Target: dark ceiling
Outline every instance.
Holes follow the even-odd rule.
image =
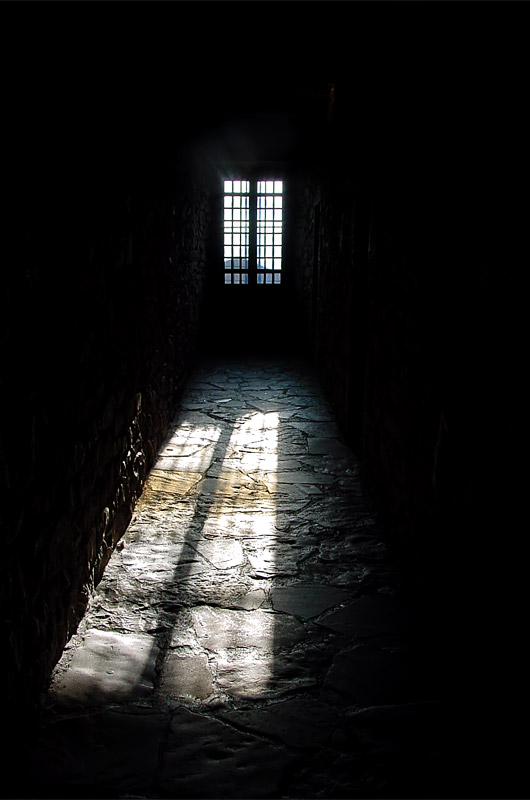
[[[457,150],[460,158],[492,156],[496,146],[493,130],[511,130],[516,140],[524,129],[521,96],[528,50],[521,40],[525,26],[516,10],[525,4],[465,2],[351,2],[347,0],[232,0],[179,0],[175,2],[10,4],[4,29],[9,32],[3,54],[6,88],[4,100],[14,151],[57,165],[123,161],[128,164],[168,157],[191,146],[230,157],[290,160],[316,153],[326,121],[331,86],[335,86],[335,115],[346,145],[377,160],[402,165],[411,160],[448,161]]]

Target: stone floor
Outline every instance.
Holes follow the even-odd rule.
[[[343,443],[332,414],[310,369],[302,361],[203,362],[197,367],[129,527],[91,599],[86,616],[57,667],[44,704],[40,728],[20,790],[26,797],[264,798],[446,796],[441,717],[444,713],[438,687],[425,672],[410,639],[415,626],[385,541],[383,529],[361,488],[357,459]]]

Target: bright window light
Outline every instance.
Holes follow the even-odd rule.
[[[283,199],[284,181],[269,178],[254,181],[240,179],[234,180],[228,179],[223,181],[224,195],[224,282],[228,285],[247,285],[251,282],[260,285],[277,285],[281,283],[281,272],[283,268]],[[250,241],[251,225],[255,230],[255,241]]]

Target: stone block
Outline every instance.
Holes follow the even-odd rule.
[[[226,798],[243,798],[249,796],[249,787],[252,786],[252,796],[257,798],[278,797],[286,777],[297,763],[297,758],[283,748],[266,742],[259,736],[239,731],[221,721],[182,709],[172,719],[170,733],[159,779],[159,786],[166,796],[177,797]]]
[[[112,703],[133,702],[146,697],[153,691],[155,679],[155,666],[159,651],[154,637],[146,634],[121,634],[102,630],[90,629],[83,642],[76,651],[67,671],[53,680],[51,688],[65,705],[78,705],[88,707]]]
[[[27,759],[27,771],[20,778],[22,786],[27,786],[29,793],[22,796],[54,797],[117,797],[129,794],[142,795],[148,791],[154,780],[158,766],[159,748],[167,731],[168,719],[162,714],[137,709],[133,712],[112,710],[63,720],[45,729],[32,748]]]
[[[271,600],[274,610],[308,619],[317,616],[332,607],[347,601],[351,595],[347,592],[337,588],[316,584],[292,584],[284,587],[272,587],[271,592]]]
[[[208,664],[208,658],[204,655],[197,655],[183,656],[170,653],[163,667],[160,690],[161,694],[165,699],[169,697],[190,698],[196,700],[203,700],[211,695],[213,688],[212,674]]]
[[[242,710],[235,710],[223,715],[222,718],[235,725],[240,729],[244,728],[259,736],[267,736],[282,741],[287,747],[314,749],[319,749],[330,739],[337,725],[337,714],[335,708],[316,699],[294,698],[270,704],[260,709]]]
[[[386,637],[402,633],[407,629],[409,622],[406,608],[393,596],[367,595],[344,607],[323,616],[317,623],[340,633],[359,639],[369,639],[377,637]]]
[[[341,705],[354,705],[362,707],[406,703],[413,699],[409,678],[409,673],[406,662],[398,655],[385,650],[367,645],[363,645],[336,655],[325,679],[322,692],[323,700]]]

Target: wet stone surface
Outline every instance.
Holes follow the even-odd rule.
[[[429,796],[429,769],[439,762],[440,741],[434,736],[436,697],[420,695],[411,677],[408,642],[410,619],[380,523],[362,492],[356,458],[342,441],[330,410],[312,374],[302,362],[202,363],[195,371],[127,531],[111,559],[80,626],[56,668],[43,707],[41,724],[26,777],[27,796],[254,797],[355,797],[402,796],[410,791]],[[413,783],[403,764],[419,766]]]

